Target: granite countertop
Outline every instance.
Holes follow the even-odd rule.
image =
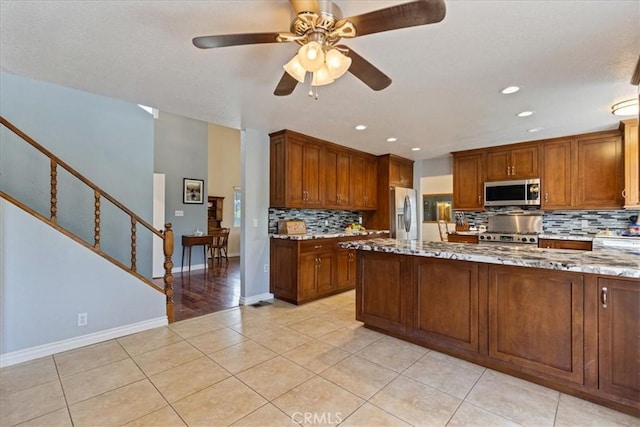
[[[360,231],[348,232],[344,231],[338,232],[314,233],[310,233],[299,235],[269,234],[271,238],[289,240],[303,240],[320,239],[327,238],[350,237],[365,236],[378,235],[382,234],[389,233],[389,230],[368,230],[364,231]]]
[[[640,278],[640,252],[609,249],[602,249],[591,251],[582,251],[555,249],[543,249],[526,245],[518,246],[465,244],[461,243],[404,241],[386,238],[377,238],[373,239],[338,243],[340,247],[360,250],[449,259],[495,264],[530,267],[634,278]]]

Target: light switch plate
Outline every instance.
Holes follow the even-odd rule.
[[[175,212],[175,216],[178,217],[183,217],[184,215],[184,211],[180,210],[176,210]]]

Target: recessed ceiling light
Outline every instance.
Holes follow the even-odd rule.
[[[517,116],[520,117],[527,117],[532,115],[535,113],[532,111],[524,111],[517,113]]]
[[[501,93],[504,94],[512,94],[517,92],[521,89],[520,88],[519,86],[509,86],[501,90]]]
[[[368,127],[364,125],[358,125],[354,127],[356,128],[354,129],[361,131],[359,130],[364,130]]]
[[[422,149],[418,147],[414,147],[410,150],[415,151],[419,151]]]
[[[394,137],[390,137],[385,140],[388,142],[396,142],[397,140],[398,139]]]
[[[532,128],[527,130],[527,132],[533,133],[538,132],[544,129],[543,127],[539,127],[535,128]]]

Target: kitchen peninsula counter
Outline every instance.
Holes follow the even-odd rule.
[[[524,245],[514,246],[465,244],[461,243],[403,241],[392,239],[377,238],[364,241],[355,241],[343,242],[338,245],[344,248],[377,252],[393,253],[397,254],[468,261],[484,263],[527,267],[635,278],[640,278],[640,253],[605,249],[588,252],[571,250],[545,249]]]
[[[437,242],[411,242],[375,238],[338,243],[341,248],[356,251],[356,318],[368,327],[411,342],[622,411],[640,417],[640,351],[637,339],[640,334],[640,256],[632,252],[599,249],[591,252],[521,246],[508,246]]]

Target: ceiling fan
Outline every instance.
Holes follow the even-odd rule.
[[[405,3],[343,19],[341,9],[329,0],[289,0],[296,15],[291,23],[289,32],[228,34],[195,37],[192,41],[196,47],[203,49],[253,44],[295,42],[301,45],[297,55],[283,67],[285,71],[274,92],[278,97],[291,94],[299,82],[304,82],[307,72],[312,73],[311,86],[315,87],[331,83],[348,71],[372,89],[377,91],[385,88],[391,84],[391,79],[377,68],[354,51],[339,42],[342,38],[350,38],[397,29],[440,22],[445,16],[446,10],[444,0],[421,0]],[[312,89],[308,95],[313,95]]]

